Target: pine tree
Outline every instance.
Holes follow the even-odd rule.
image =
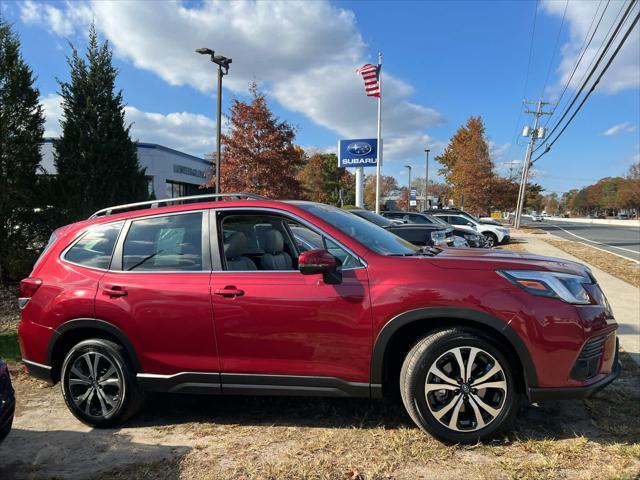
[[[232,105],[230,114],[231,132],[221,138],[223,146],[221,172],[221,188],[223,192],[240,191],[264,195],[276,198],[300,198],[302,187],[298,174],[304,160],[304,151],[294,145],[295,129],[285,121],[278,121],[269,108],[264,94],[259,91],[256,85],[252,84],[249,88],[253,98],[249,104],[235,99]]]
[[[37,168],[41,160],[40,148],[43,141],[44,123],[43,109],[39,103],[39,91],[34,86],[34,77],[31,69],[24,61],[20,53],[20,41],[7,22],[0,15],[0,282],[17,279],[19,276],[27,274],[36,254],[41,232],[37,224],[37,209],[41,201],[38,190]]]
[[[493,163],[490,157],[488,144],[485,137],[485,128],[481,117],[470,117],[466,125],[459,128],[450,141],[444,152],[435,159],[444,166],[439,172],[444,175],[447,182],[451,187],[451,198],[456,202],[460,202],[464,197],[464,208],[472,212],[486,213],[492,205],[492,190],[494,177]]]
[[[85,60],[72,45],[72,54],[68,61],[70,69],[70,82],[59,81],[62,99],[63,117],[61,121],[62,135],[54,144],[57,175],[58,205],[70,220],[82,219],[92,212],[106,206],[145,200],[148,196],[144,169],[140,168],[137,157],[136,144],[130,139],[130,126],[126,126],[122,91],[114,91],[118,71],[112,64],[112,54],[107,41],[100,46],[94,25],[89,31],[89,42]]]

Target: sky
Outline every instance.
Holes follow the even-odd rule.
[[[365,97],[363,83],[354,70],[365,63],[376,63],[378,51],[383,53],[382,86],[382,136],[385,144],[383,174],[396,176],[401,186],[407,182],[407,164],[413,167],[413,176],[424,176],[426,147],[430,149],[430,176],[440,166],[433,158],[441,153],[456,130],[471,116],[483,116],[495,166],[502,175],[524,158],[526,139],[519,134],[534,118],[522,111],[522,100],[561,101],[554,115],[541,120],[552,127],[576,89],[609,30],[626,4],[626,0],[398,1],[265,1],[257,2],[195,1],[21,1],[1,0],[2,13],[21,38],[23,58],[32,66],[47,116],[46,136],[60,134],[59,80],[69,79],[67,60],[72,45],[81,50],[86,47],[88,26],[94,20],[100,39],[110,41],[126,105],[126,117],[135,140],[157,143],[200,156],[214,151],[216,66],[193,50],[204,46],[233,59],[229,75],[224,77],[223,112],[227,112],[233,99],[248,100],[248,84],[256,80],[277,117],[297,127],[296,143],[309,150],[335,151],[338,139],[376,137],[376,99]],[[640,28],[636,27],[603,79],[551,151],[534,165],[533,175],[549,194],[593,184],[598,178],[625,174],[632,163],[640,160]],[[602,21],[571,82],[567,81],[580,51],[601,15]]]

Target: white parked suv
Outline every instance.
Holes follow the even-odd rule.
[[[463,212],[452,211],[452,212],[443,213],[443,212],[434,213],[434,215],[446,221],[454,227],[461,226],[471,226],[485,237],[488,247],[492,247],[499,244],[507,242],[510,237],[510,229],[491,223],[484,223]]]

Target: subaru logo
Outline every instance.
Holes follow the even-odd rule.
[[[355,142],[348,145],[347,149],[351,154],[363,156],[369,154],[372,150],[371,145],[365,142]]]

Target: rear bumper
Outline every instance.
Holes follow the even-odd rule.
[[[529,387],[527,393],[529,400],[533,402],[552,400],[584,399],[590,397],[610,384],[621,374],[622,366],[618,357],[617,347],[612,371],[605,377],[596,382],[586,386],[565,388],[547,388]]]
[[[40,364],[23,358],[22,360],[24,364],[28,374],[34,377],[44,381],[50,384],[54,384],[52,377],[52,370],[51,366]]]

